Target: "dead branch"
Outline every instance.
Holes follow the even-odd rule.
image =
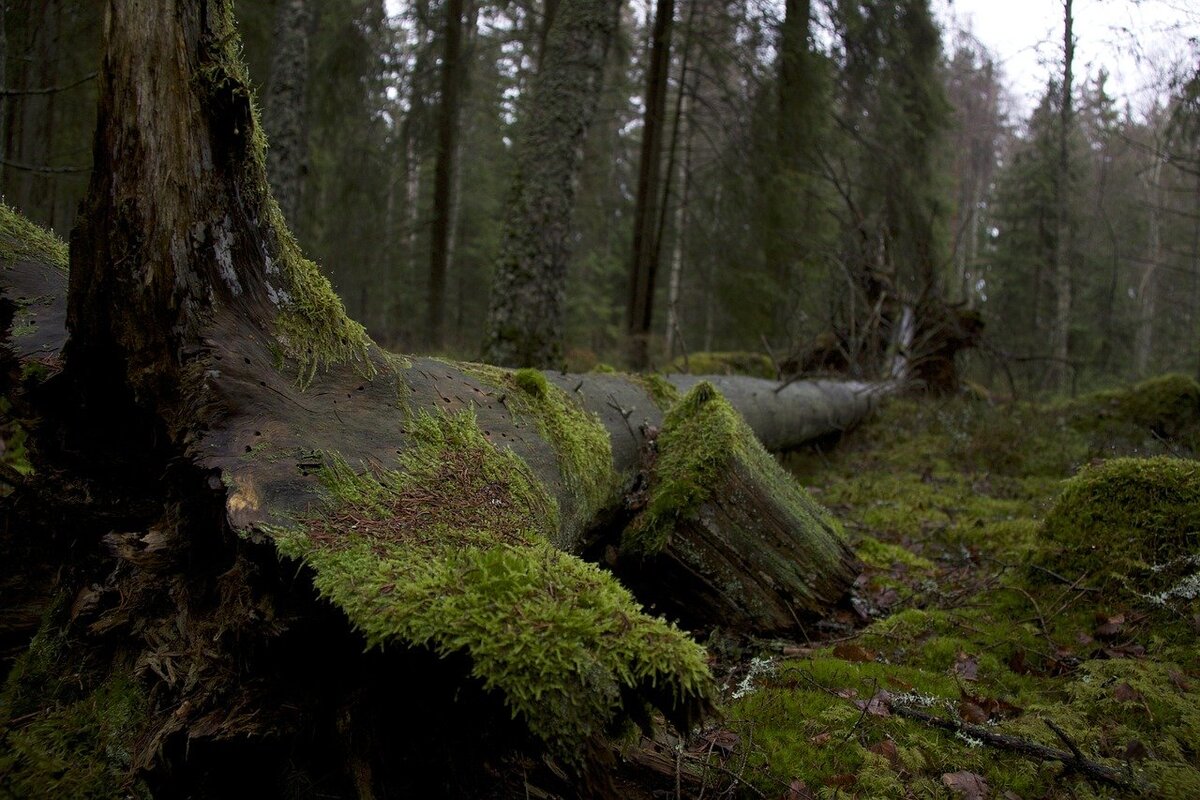
[[[1112,767],[1087,759],[1061,729],[1049,720],[1045,720],[1050,729],[1071,748],[1070,752],[1050,747],[1015,736],[995,732],[985,728],[898,704],[892,704],[891,709],[894,714],[941,729],[973,738],[993,747],[1036,759],[1060,761],[1070,770],[1097,781],[1121,788],[1140,788],[1140,783]]]

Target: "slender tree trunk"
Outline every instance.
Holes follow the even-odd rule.
[[[451,245],[454,176],[458,168],[455,162],[459,132],[460,94],[467,65],[463,57],[463,29],[465,9],[465,0],[446,0],[443,59],[441,75],[441,90],[437,128],[437,144],[432,217],[427,328],[427,341],[437,351],[445,346],[446,287]]]
[[[1134,345],[1134,368],[1137,376],[1146,376],[1151,358],[1158,289],[1157,277],[1163,254],[1161,235],[1162,212],[1165,199],[1162,183],[1162,169],[1164,161],[1162,137],[1156,135],[1153,150],[1154,165],[1147,179],[1147,186],[1150,202],[1147,237],[1147,252],[1143,262],[1137,290],[1138,316]]]
[[[1069,147],[1073,114],[1072,92],[1074,47],[1072,0],[1063,0],[1064,20],[1063,49],[1063,68],[1060,101],[1058,157],[1055,176],[1055,203],[1056,207],[1053,275],[1056,302],[1051,341],[1053,359],[1049,373],[1051,386],[1063,392],[1069,387],[1071,378],[1070,357],[1070,330],[1072,310],[1072,273],[1070,247],[1073,236],[1069,214],[1071,169]]]
[[[683,161],[679,180],[680,184],[679,197],[675,210],[672,256],[669,282],[667,318],[665,335],[667,359],[675,357],[676,339],[681,327],[681,319],[679,306],[682,282],[682,276],[691,181],[692,138],[693,130],[691,119],[692,89],[686,85],[685,76],[681,76],[682,99],[676,122],[677,128],[682,127]]]
[[[661,176],[668,79],[675,0],[657,0],[648,65],[637,195],[634,216],[634,228],[627,311],[627,329],[631,367],[637,370],[647,369],[650,359],[649,351],[656,277],[661,253],[661,243],[656,235],[659,220],[662,184]]]
[[[566,269],[571,250],[572,219],[585,139],[600,98],[607,54],[616,29],[621,3],[616,0],[562,0],[549,34],[543,66],[534,79],[529,110],[515,152],[516,173],[504,226],[502,250],[494,273],[484,347],[484,360],[508,366],[561,367],[566,297]]]
[[[8,59],[8,44],[6,20],[7,14],[7,0],[0,0],[0,88],[8,89],[7,63]],[[7,95],[0,95],[0,179],[6,168],[3,163],[8,157],[7,118],[9,105]]]
[[[264,100],[264,124],[270,144],[267,154],[267,168],[272,190],[289,225],[295,227],[299,222],[300,206],[307,167],[307,87],[309,68],[309,42],[312,17],[309,0],[280,0],[277,10],[274,32],[275,49],[271,65],[270,82]]]
[[[561,0],[544,0],[542,17],[538,29],[538,47],[536,64],[539,72],[541,71],[547,48],[548,38],[556,17]]]

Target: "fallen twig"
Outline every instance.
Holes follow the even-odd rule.
[[[1046,720],[1048,726],[1070,748],[1071,752],[1057,749],[1011,735],[1003,734],[911,707],[895,704],[890,707],[894,714],[935,727],[968,736],[990,746],[1031,757],[1062,762],[1067,768],[1089,778],[1121,788],[1131,788],[1137,786],[1136,782],[1112,767],[1087,759],[1062,731],[1051,720]]]

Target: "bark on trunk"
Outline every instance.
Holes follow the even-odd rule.
[[[468,65],[463,53],[463,32],[466,7],[464,0],[447,0],[444,33],[445,37],[441,75],[441,91],[437,127],[437,157],[435,165],[427,330],[428,342],[436,352],[445,346],[445,318],[447,274],[450,268],[453,211],[455,203],[453,195],[457,165],[460,107],[460,95]]]
[[[1060,99],[1059,150],[1055,176],[1055,201],[1056,207],[1053,276],[1056,299],[1054,321],[1051,338],[1053,359],[1049,373],[1050,385],[1060,391],[1065,391],[1071,384],[1070,351],[1070,329],[1072,302],[1072,273],[1070,261],[1070,242],[1072,234],[1069,217],[1070,190],[1068,186],[1070,179],[1069,141],[1072,118],[1072,78],[1074,51],[1072,0],[1063,0],[1064,17],[1063,56],[1063,72]]]
[[[648,368],[650,361],[649,352],[656,278],[661,253],[660,242],[657,232],[660,212],[662,157],[674,8],[674,0],[657,0],[647,75],[638,186],[635,211],[627,315],[631,367],[639,371]]]
[[[695,587],[697,624],[744,625],[748,633],[784,633],[846,592],[856,564],[828,518],[768,456],[713,385],[680,377],[681,400],[667,381],[611,375],[555,375],[395,356],[374,347],[294,243],[266,186],[263,148],[227,2],[179,0],[172,15],[150,0],[113,0],[109,3],[93,180],[72,243],[63,370],[31,394],[44,420],[37,443],[44,472],[4,510],[11,520],[67,519],[40,549],[58,548],[67,560],[60,603],[41,636],[70,632],[47,675],[26,663],[19,692],[0,701],[0,728],[86,707],[106,714],[119,686],[131,705],[114,751],[131,752],[133,770],[170,795],[200,779],[213,794],[234,779],[278,791],[291,752],[340,765],[340,784],[364,792],[413,783],[411,756],[394,712],[414,703],[412,683],[436,676],[494,715],[477,729],[511,747],[513,716],[529,740],[578,765],[610,727],[655,705],[678,725],[689,725],[708,705],[713,689],[702,652],[675,628],[646,615],[614,578],[571,555],[612,544],[621,569],[654,565],[667,585]],[[870,408],[873,394],[846,387],[771,386],[720,379],[769,441],[781,446],[846,425]],[[51,295],[62,254],[34,235],[26,247],[3,247],[6,303],[30,308],[31,291]],[[24,326],[12,351],[46,360],[63,337],[49,301],[33,349],[20,349]],[[779,404],[798,393],[824,404],[819,424],[780,421]],[[77,763],[115,780],[104,748],[91,748]],[[19,764],[19,778],[37,781],[38,759]],[[825,407],[840,393],[855,410]],[[3,535],[20,538],[28,528],[11,523]],[[460,720],[446,735],[466,736]]]
[[[268,132],[270,145],[267,154],[267,165],[272,191],[288,224],[297,226],[307,162],[306,120],[309,37],[312,16],[308,0],[282,0],[277,10],[275,29],[275,50],[271,65],[270,83],[264,99],[265,125]]]
[[[583,155],[583,142],[599,100],[606,57],[616,27],[621,4],[612,0],[562,0],[548,37],[542,67],[534,81],[529,115],[517,146],[515,178],[504,229],[502,251],[495,268],[484,348],[484,360],[507,366],[560,367],[564,324],[566,279],[575,196]]]

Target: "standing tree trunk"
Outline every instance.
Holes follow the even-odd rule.
[[[1144,377],[1147,373],[1151,357],[1157,298],[1157,276],[1163,255],[1161,236],[1161,224],[1165,195],[1162,184],[1162,170],[1166,156],[1164,138],[1161,132],[1156,131],[1152,152],[1154,163],[1146,182],[1150,202],[1147,239],[1147,253],[1144,259],[1137,289],[1138,317],[1134,345],[1134,367],[1136,375]]]
[[[432,217],[427,330],[427,341],[436,351],[445,346],[446,285],[450,259],[454,200],[452,196],[457,165],[460,106],[460,95],[467,66],[463,53],[464,0],[446,0],[445,39],[441,79],[441,91],[437,127],[437,140]]]
[[[306,133],[310,27],[312,18],[308,0],[281,0],[277,10],[275,29],[275,50],[271,65],[270,83],[264,101],[264,124],[270,144],[267,154],[267,169],[272,191],[288,224],[294,227],[299,223],[300,205],[307,166],[307,138]]]
[[[627,313],[630,362],[634,370],[645,370],[649,365],[649,350],[656,277],[661,251],[657,232],[660,212],[662,156],[674,10],[674,0],[657,0],[648,65],[637,195],[636,199]]]
[[[502,249],[494,274],[484,348],[485,361],[508,366],[561,367],[566,297],[566,269],[571,250],[572,219],[585,138],[600,97],[607,52],[616,29],[621,3],[614,0],[562,0],[548,37],[542,67],[534,80],[528,118],[524,123],[515,153],[516,171],[504,228]]]
[[[1073,113],[1072,91],[1074,50],[1072,0],[1063,0],[1064,18],[1063,53],[1063,68],[1060,99],[1058,157],[1055,173],[1055,239],[1052,268],[1056,299],[1054,321],[1051,338],[1053,360],[1048,375],[1050,385],[1062,392],[1070,386],[1070,332],[1072,301],[1072,272],[1070,260],[1071,224],[1069,214],[1070,192],[1070,163],[1069,144]]]

